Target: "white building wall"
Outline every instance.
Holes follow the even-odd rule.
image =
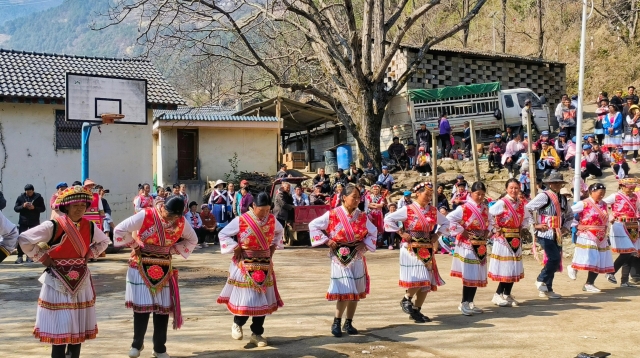
[[[0,147],[0,169],[0,187],[7,201],[7,208],[2,211],[11,221],[17,223],[18,215],[13,209],[17,196],[23,192],[26,183],[33,184],[37,192],[44,197],[47,211],[41,215],[41,221],[50,219],[49,199],[55,191],[55,184],[65,180],[70,186],[73,181],[81,179],[81,151],[77,149],[69,149],[55,150],[55,110],[64,110],[64,106],[36,104],[0,103],[0,122],[1,126]],[[114,220],[117,224],[133,213],[132,201],[137,193],[137,184],[145,182],[152,183],[152,130],[151,123],[147,125],[117,125],[101,126],[102,134],[94,126],[90,139],[90,166],[89,177],[111,191],[106,197],[111,207]],[[152,118],[151,110],[148,118]]]

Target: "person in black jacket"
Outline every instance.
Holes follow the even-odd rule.
[[[276,217],[276,218],[285,229],[286,227],[286,222],[293,219],[294,207],[294,203],[293,198],[290,193],[290,183],[284,181],[275,196],[273,213]]]
[[[426,127],[426,123],[422,123],[420,124],[420,128],[416,133],[416,139],[418,143],[418,147],[424,147],[427,153],[431,153],[432,136],[430,132]]]
[[[40,214],[46,210],[45,202],[42,196],[34,191],[34,185],[28,184],[24,188],[25,192],[18,197],[14,208],[15,212],[19,213],[19,219],[18,223],[19,227],[19,234],[40,224]],[[23,263],[23,257],[24,253],[18,244],[18,259],[14,262],[17,264]],[[27,262],[33,262],[31,258],[27,257]]]
[[[325,170],[324,168],[320,168],[318,172],[320,172],[313,179],[314,186],[318,184],[321,184],[321,192],[324,194],[329,194],[331,191],[330,177],[329,176],[325,174]]]
[[[6,200],[2,192],[0,190],[0,211],[2,211],[6,206]]]

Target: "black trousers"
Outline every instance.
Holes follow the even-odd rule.
[[[596,164],[591,163],[587,162],[589,163],[586,163],[586,170],[582,171],[581,175],[582,179],[584,179],[591,175],[598,177],[602,176],[602,170],[595,165]]]
[[[477,289],[477,287],[473,287],[463,286],[462,301],[460,302],[468,302],[470,303],[474,301],[474,299]]]
[[[166,348],[165,344],[167,339],[167,331],[169,319],[169,314],[159,314],[153,313],[153,326],[154,324],[153,341],[154,346],[153,349],[156,353],[166,353]],[[138,313],[134,312],[134,335],[131,347],[138,349],[141,349],[147,329],[150,313]]]
[[[633,257],[631,253],[625,253],[618,256],[614,262],[614,271],[615,269],[614,276],[618,271],[618,270],[622,269],[621,274],[621,283],[628,283],[631,266],[629,264]]]
[[[617,174],[619,170],[621,166],[625,174],[625,176],[628,175],[630,169],[628,164],[625,162],[624,161],[621,165],[619,164],[614,164],[613,167],[614,172],[617,176]]]
[[[36,226],[32,226],[20,225],[19,228],[19,234],[20,234]],[[18,243],[17,248],[17,252],[18,257],[22,257],[24,254],[24,253],[20,245]]]
[[[495,167],[502,168],[501,160],[502,156],[502,154],[498,153],[490,152],[488,156],[488,160],[490,168],[491,166]]]
[[[204,227],[201,227],[194,230],[196,232],[198,239],[198,244],[200,244],[204,243],[208,232]]]
[[[252,316],[252,323],[250,326],[251,332],[257,335],[262,335],[264,332],[264,327],[263,327],[266,316]],[[241,327],[248,321],[249,316],[234,316],[234,323]]]
[[[424,164],[426,165],[416,166],[416,170],[420,173],[424,173],[431,172],[431,165],[429,164]]]
[[[517,173],[519,169],[520,165],[516,164],[521,155],[520,151],[512,156],[511,157],[511,161],[507,161],[504,166],[509,170],[507,171],[517,174]]]
[[[439,135],[441,142],[441,147],[442,159],[447,158],[451,149],[450,134],[441,134]]]
[[[80,358],[81,344],[64,344],[62,345],[52,345],[52,349],[51,358],[66,358],[67,348],[69,353],[72,358]]]

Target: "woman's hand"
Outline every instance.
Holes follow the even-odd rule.
[[[403,240],[408,242],[411,241],[411,235],[407,233],[402,233],[401,235],[400,233],[400,238],[401,236]]]
[[[534,227],[536,230],[543,231],[547,231],[549,228],[547,224],[538,224],[534,225]]]
[[[242,247],[239,245],[238,245],[234,248],[234,252],[233,257],[236,262],[238,262],[242,260],[243,259],[242,254]]]
[[[338,246],[336,242],[332,240],[328,240],[326,244],[330,249],[335,250],[337,247]]]
[[[49,267],[53,266],[54,264],[53,260],[52,260],[48,254],[44,254],[42,257],[41,261],[44,266]]]

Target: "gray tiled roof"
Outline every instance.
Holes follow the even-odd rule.
[[[144,60],[118,59],[48,54],[0,49],[0,96],[51,99],[65,99],[65,84],[67,72],[83,74],[134,78],[147,80],[147,95],[149,104],[174,105],[182,105],[186,102],[155,68],[151,62]]]
[[[193,107],[182,106],[174,110],[154,110],[154,121],[158,120],[169,121],[242,121],[265,122],[278,122],[277,117],[251,116],[237,116],[232,114],[237,111],[233,109],[226,109],[215,106]]]

